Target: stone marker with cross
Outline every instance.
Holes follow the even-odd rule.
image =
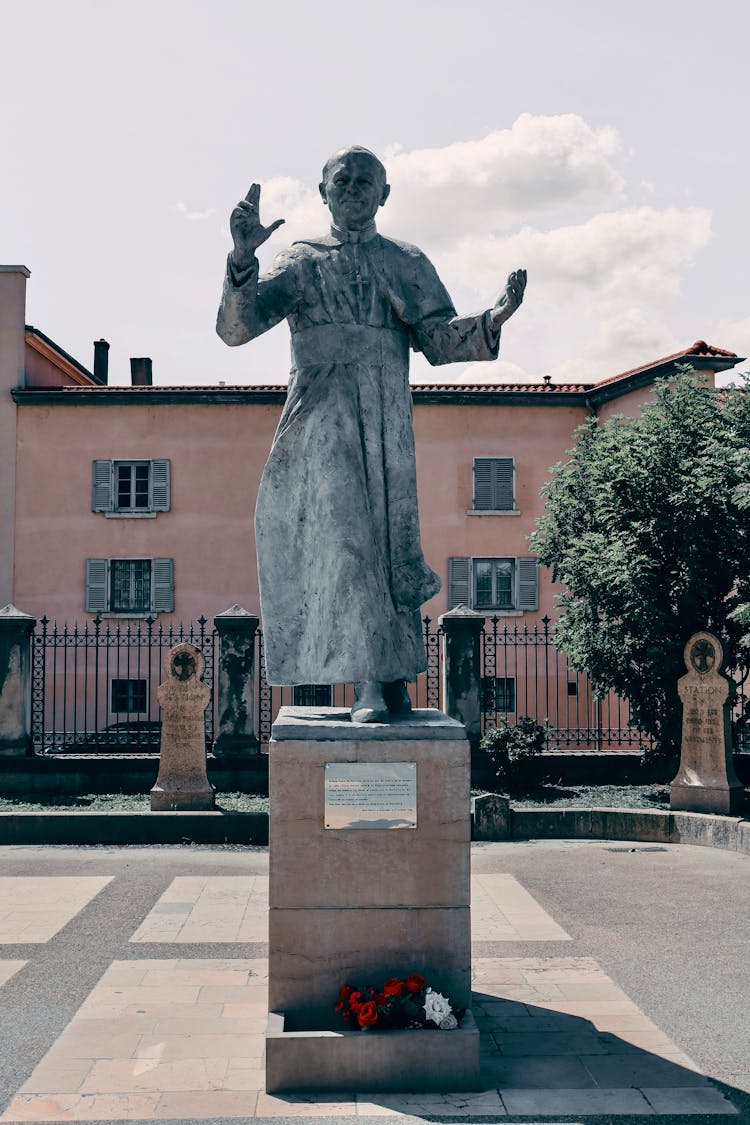
[[[670,787],[670,805],[673,810],[734,814],[742,809],[745,790],[734,772],[728,706],[729,682],[720,672],[723,658],[722,645],[713,634],[703,631],[690,637],[683,652],[688,673],[678,680],[678,690],[683,706],[682,745],[679,771]]]
[[[165,656],[166,681],[157,688],[157,695],[162,711],[162,721],[159,774],[151,793],[151,807],[152,811],[179,810],[209,810],[214,808],[214,792],[207,778],[204,713],[210,699],[210,686],[203,682],[204,657],[195,646],[185,642],[174,646]]]

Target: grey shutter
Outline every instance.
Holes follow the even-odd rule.
[[[514,470],[512,458],[474,458],[474,483],[473,506],[474,510],[512,510],[514,506]]]
[[[514,467],[512,458],[497,458],[492,462],[493,470],[493,487],[492,506],[494,510],[514,510]]]
[[[152,608],[154,612],[172,612],[174,608],[174,563],[172,558],[154,558],[152,562]]]
[[[86,601],[85,606],[87,612],[100,612],[105,611],[109,608],[108,587],[108,575],[109,567],[107,559],[90,558],[86,560]]]
[[[492,460],[487,458],[474,458],[474,483],[473,506],[474,510],[490,510],[492,506]]]
[[[151,462],[152,496],[152,512],[170,511],[170,461],[166,459],[156,459]]]
[[[466,557],[451,557],[448,561],[448,608],[452,609],[459,605],[470,606],[470,559]]]
[[[92,465],[92,512],[104,512],[111,511],[113,507],[112,469],[113,463],[109,460],[93,460]]]
[[[536,558],[530,557],[517,558],[518,576],[518,608],[523,611],[534,611],[538,609],[538,563]]]

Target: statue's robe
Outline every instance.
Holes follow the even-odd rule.
[[[420,543],[411,398],[408,379],[409,347],[424,353],[431,364],[495,359],[500,331],[492,328],[488,312],[460,318],[430,261],[414,246],[381,237],[372,226],[358,235],[333,229],[330,235],[295,243],[276,258],[269,273],[259,278],[257,262],[238,275],[230,257],[216,330],[231,346],[247,342],[286,318],[291,329],[292,365],[288,396],[258,492],[255,523],[267,680],[273,684],[413,680],[426,666],[419,607],[440,589],[440,579],[425,563]]]

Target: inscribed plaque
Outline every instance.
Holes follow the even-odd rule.
[[[385,829],[416,828],[417,821],[416,800],[416,763],[402,762],[398,763],[371,762],[367,763],[325,763],[325,810],[324,821],[326,829]]]

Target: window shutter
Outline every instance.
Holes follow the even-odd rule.
[[[470,559],[466,557],[451,557],[448,561],[448,594],[449,610],[461,604],[470,607]]]
[[[93,460],[92,465],[92,512],[106,512],[112,510],[112,462],[108,460]]]
[[[99,612],[106,611],[109,605],[108,592],[108,572],[109,568],[107,559],[90,558],[86,560],[86,601],[85,606],[87,612]]]
[[[518,575],[518,608],[523,611],[533,611],[538,609],[538,563],[535,557],[523,557],[517,559]]]
[[[474,458],[474,485],[473,506],[474,510],[512,510],[514,506],[514,471],[513,458]]]
[[[473,506],[474,510],[490,510],[492,506],[492,460],[485,458],[474,458],[474,487]]]
[[[174,608],[174,561],[170,558],[154,558],[152,562],[152,608],[154,612],[172,612]]]
[[[492,462],[494,473],[492,505],[494,510],[514,510],[514,467],[512,458],[498,458]]]
[[[166,459],[158,459],[151,462],[152,485],[152,510],[157,512],[170,510],[170,461]]]

